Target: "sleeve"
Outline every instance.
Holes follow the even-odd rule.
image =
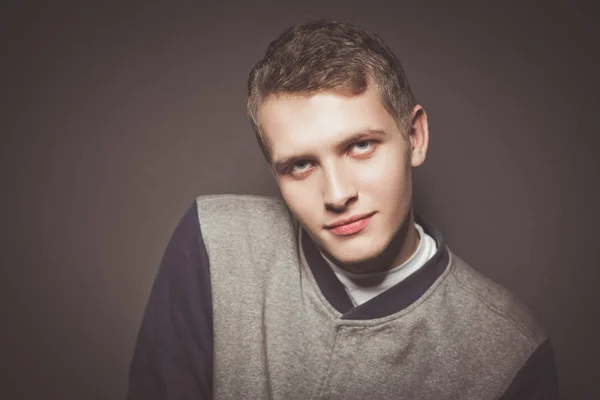
[[[130,367],[129,382],[126,400],[163,400],[208,399],[212,398],[213,350],[212,304],[208,256],[203,242],[198,219],[196,204],[194,203],[181,220],[174,232],[165,252],[152,288],[139,331]]]
[[[525,400],[559,400],[559,395],[558,378],[555,363],[553,349],[549,339],[540,345],[517,374],[509,387],[502,397],[502,400],[510,400],[514,399]]]

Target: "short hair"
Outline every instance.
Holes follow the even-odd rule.
[[[411,126],[410,114],[416,103],[400,62],[389,47],[375,34],[348,23],[325,19],[320,19],[297,24],[287,29],[277,38],[270,43],[263,58],[251,69],[248,81],[247,112],[262,151],[269,163],[270,155],[265,138],[261,132],[257,119],[258,108],[271,95],[291,95],[310,96],[323,91],[331,90],[347,95],[358,95],[366,91],[370,84],[374,84],[383,106],[394,118],[399,128],[404,132],[408,132]]]

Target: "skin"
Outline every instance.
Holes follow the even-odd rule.
[[[412,204],[412,169],[422,164],[425,159],[429,138],[426,112],[419,104],[413,109],[411,115],[413,126],[411,132],[401,132],[395,120],[382,105],[375,89],[370,87],[360,95],[349,96],[333,91],[324,91],[311,96],[279,95],[269,97],[258,109],[258,122],[271,154],[270,169],[290,210],[325,256],[342,268],[357,273],[384,271],[400,264],[411,256],[417,247],[419,239],[414,223]],[[325,226],[354,215],[374,213],[365,229],[357,233],[345,236],[336,235]]]

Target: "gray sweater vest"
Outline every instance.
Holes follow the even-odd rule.
[[[209,259],[213,300],[214,358],[213,394],[216,399],[496,399],[502,395],[525,362],[546,337],[527,310],[504,289],[478,273],[444,247],[448,262],[443,272],[416,301],[397,312],[373,319],[345,319],[327,300],[299,249],[299,227],[281,200],[249,196],[207,196],[197,198],[198,216]]]

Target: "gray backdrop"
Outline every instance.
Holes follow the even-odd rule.
[[[402,60],[415,94],[429,112],[431,143],[427,163],[416,171],[416,206],[421,216],[441,229],[455,252],[518,295],[537,315],[554,340],[563,395],[567,399],[599,399],[600,337],[597,251],[599,143],[595,118],[599,111],[598,10],[591,2],[503,2],[495,7],[484,2],[341,2],[305,1],[282,5],[278,2],[254,1],[216,5],[197,2],[132,3],[38,2],[17,1],[0,5],[1,83],[2,259],[1,291],[2,399],[119,399],[125,394],[128,365],[140,320],[161,255],[176,223],[197,195],[215,193],[278,194],[244,114],[247,71],[262,55],[268,42],[287,26],[310,17],[329,16],[357,23],[382,35]]]

